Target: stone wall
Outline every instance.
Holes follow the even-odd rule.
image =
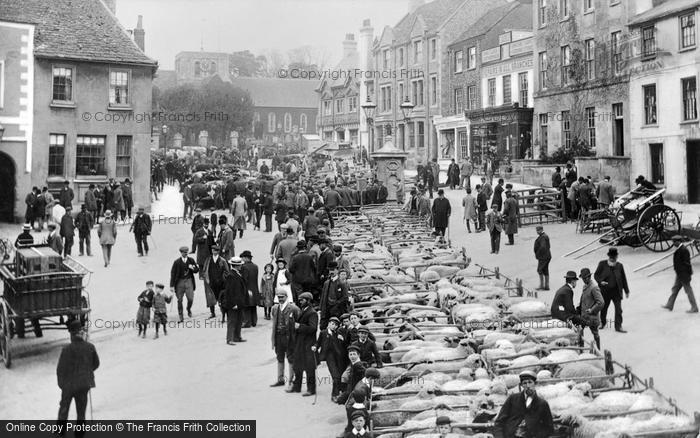
[[[621,194],[630,190],[630,173],[631,159],[628,157],[576,157],[575,162],[579,176],[591,176],[594,182],[600,181],[606,176],[610,176],[612,185],[616,188],[616,193]]]

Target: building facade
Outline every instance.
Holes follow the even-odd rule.
[[[467,0],[436,0],[416,8],[408,14],[394,27],[386,27],[373,48],[374,78],[366,82],[367,89],[376,105],[373,134],[372,149],[378,149],[389,135],[393,136],[396,147],[409,153],[408,167],[438,157],[439,142],[433,119],[441,116],[442,101],[449,100],[450,93],[442,87],[446,78],[447,46],[467,28],[472,25],[491,7],[501,5],[503,1]],[[400,106],[404,101],[409,101],[414,108],[406,115]]]
[[[448,48],[449,72],[447,87],[451,92],[451,99],[443,101],[444,118],[434,120],[440,132],[441,158],[454,158],[458,160],[470,157],[477,166],[484,161],[487,147],[494,148],[500,157],[521,158],[525,156],[530,147],[532,108],[532,58],[531,1],[521,0],[497,7],[489,11],[469,30],[463,34]]]
[[[175,63],[176,80],[178,84],[187,83],[197,83],[217,75],[225,82],[231,82],[232,76],[229,66],[229,54],[220,52],[190,51],[184,51],[176,54]]]
[[[623,54],[624,45],[628,38],[627,25],[630,7],[634,2],[630,0],[534,0],[533,8],[534,50],[534,158],[551,154],[561,147],[570,148],[581,142],[585,143],[599,156],[630,156],[630,111],[628,103],[628,74]]]
[[[0,0],[0,20],[16,23],[30,22],[35,25],[33,48],[22,77],[33,80],[31,93],[27,85],[19,87],[34,109],[30,129],[26,129],[3,136],[2,145],[4,150],[6,141],[15,141],[13,161],[18,192],[16,198],[23,198],[33,186],[47,186],[54,190],[68,180],[76,193],[75,204],[80,203],[89,184],[105,183],[110,177],[118,180],[131,179],[135,205],[150,206],[150,121],[139,116],[151,112],[152,78],[158,64],[145,55],[107,7],[100,0],[87,0],[78,4],[68,0],[45,2],[37,0]],[[24,206],[17,201],[14,210],[14,217],[24,216]],[[26,139],[24,152],[17,149],[22,146],[22,138]],[[83,20],[86,13],[94,18]],[[94,38],[98,34],[105,37]]]
[[[255,138],[263,141],[264,145],[300,143],[300,136],[305,133],[316,132],[318,107],[318,96],[316,92],[317,82],[301,79],[256,78],[242,77],[230,79],[233,85],[249,92],[253,102],[253,115],[252,130]]]
[[[23,216],[24,196],[23,189],[31,186],[32,154],[33,140],[32,136],[33,120],[34,65],[33,61],[35,25],[26,23],[0,21],[0,221],[12,222]]]
[[[631,176],[643,175],[660,188],[665,188],[667,197],[681,202],[700,203],[700,121],[698,117],[697,90],[698,73],[700,66],[698,47],[697,23],[700,1],[676,1],[667,2],[654,7],[648,2],[640,2],[639,7],[649,9],[634,16],[629,23],[631,38],[635,43],[631,45],[629,105],[631,109],[632,140],[631,151],[633,157]]]
[[[317,90],[319,100],[317,132],[323,141],[349,144],[353,147],[359,146],[360,140],[359,136],[361,111],[360,84],[359,75],[353,74],[359,67],[359,54],[353,34],[347,34],[343,44],[343,58],[335,68],[331,70],[332,76],[322,80]]]

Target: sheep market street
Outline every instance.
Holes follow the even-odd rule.
[[[104,269],[100,255],[77,258],[93,271],[89,285],[92,324],[90,338],[100,354],[101,366],[96,372],[96,387],[92,392],[92,417],[96,419],[220,419],[257,420],[258,436],[335,436],[345,421],[344,409],[330,402],[330,379],[324,364],[318,367],[318,402],[268,386],[275,378],[275,358],[270,346],[270,322],[261,317],[257,327],[244,329],[243,336],[248,342],[231,347],[225,344],[225,326],[207,318],[208,310],[204,304],[201,280],[197,285],[192,316],[178,327],[175,307],[169,309],[170,329],[167,336],[154,341],[151,327],[146,339],[137,338],[133,322],[137,306],[136,298],[148,280],[167,284],[171,262],[178,256],[177,247],[189,244],[191,237],[189,224],[158,223],[158,216],[178,217],[182,210],[181,196],[175,187],[169,186],[152,208],[154,222],[151,251],[147,257],[136,257],[135,244],[126,224],[120,227],[111,267]],[[681,295],[676,311],[671,313],[660,308],[668,296],[673,280],[672,269],[649,278],[644,271],[633,273],[633,269],[659,256],[643,248],[620,247],[620,262],[625,265],[631,291],[631,297],[623,301],[626,335],[607,329],[601,331],[602,347],[612,351],[614,359],[632,366],[635,373],[644,378],[654,377],[656,388],[676,399],[680,407],[688,412],[700,410],[700,378],[695,368],[700,359],[698,317],[684,312],[687,301]],[[61,393],[56,385],[55,368],[61,348],[69,342],[67,331],[51,331],[38,340],[30,332],[25,340],[14,340],[14,357],[12,369],[0,368],[0,418],[43,419],[54,418]],[[504,246],[498,255],[488,254],[489,241],[487,233],[469,234],[460,220],[462,191],[446,189],[446,194],[452,205],[450,236],[454,247],[464,247],[472,262],[489,267],[497,267],[509,277],[523,279],[525,288],[534,290],[538,282],[532,248],[536,235],[534,226],[522,227],[516,236],[515,246]],[[566,271],[592,268],[605,257],[603,249],[576,260],[561,257],[567,252],[590,241],[595,235],[576,233],[574,223],[544,225],[550,237],[553,256],[551,267],[552,289],[558,288]],[[242,240],[236,239],[236,254],[248,248],[253,254],[253,261],[262,267],[269,260],[269,248],[273,233],[254,231],[249,227]],[[13,237],[19,231],[16,226],[3,225],[1,237]],[[538,296],[549,305],[553,294],[551,290]]]

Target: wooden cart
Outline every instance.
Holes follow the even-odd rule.
[[[68,255],[64,260],[47,246],[33,245],[16,250],[15,262],[9,264],[9,249],[3,256],[3,261],[0,265],[0,276],[3,282],[3,291],[0,297],[0,357],[8,369],[11,365],[13,337],[23,338],[27,322],[33,328],[36,335],[41,337],[42,329],[66,329],[71,322],[76,319],[80,321],[87,336],[90,309],[89,296],[83,281],[89,280],[90,271]],[[25,255],[29,252],[36,252],[36,257],[30,260]],[[7,249],[7,245],[2,246]]]

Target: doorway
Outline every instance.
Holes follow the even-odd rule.
[[[15,190],[16,184],[15,173],[16,171],[14,161],[7,155],[3,153],[0,153],[0,222],[15,222],[15,216],[14,212],[15,204]]]
[[[687,182],[688,190],[688,203],[700,203],[700,141],[696,140],[686,142],[687,152],[687,172],[688,178]]]
[[[614,148],[613,155],[618,156],[625,156],[624,143],[624,128],[623,105],[622,103],[613,104],[613,142]]]

